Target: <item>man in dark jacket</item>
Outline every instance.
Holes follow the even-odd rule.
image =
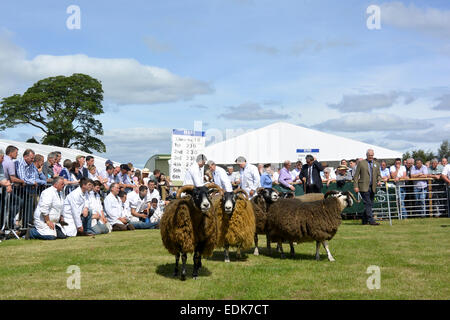
[[[320,172],[324,170],[323,166],[311,155],[306,155],[306,164],[302,166],[302,168],[300,173],[300,177],[304,182],[305,189],[305,193],[321,193],[322,185],[322,180],[320,174]]]

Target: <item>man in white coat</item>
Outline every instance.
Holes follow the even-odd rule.
[[[195,163],[187,170],[183,184],[183,186],[186,185],[194,185],[195,187],[199,187],[204,186],[204,166],[207,160],[206,156],[202,154],[201,154],[197,156],[196,163]]]
[[[64,187],[64,177],[55,177],[52,181],[52,186],[44,190],[41,195],[37,206],[34,212],[34,228],[28,230],[25,238],[28,239],[53,240],[60,238],[65,238],[64,234],[61,230],[61,225],[59,224],[62,220],[63,202],[60,192]]]
[[[130,224],[130,220],[125,214],[123,209],[124,203],[119,196],[120,194],[125,200],[127,195],[124,191],[120,191],[119,183],[113,183],[110,187],[110,192],[104,201],[104,207],[106,216],[109,223],[112,227],[112,231],[118,231],[135,230],[134,226]]]
[[[217,166],[214,161],[210,160],[207,164],[208,164],[209,168],[212,173],[214,182],[216,184],[220,187],[227,192],[232,192],[233,190],[231,182],[226,172],[223,168]]]
[[[260,177],[259,172],[257,167],[251,164],[247,163],[244,157],[241,156],[236,159],[236,163],[240,166],[241,188],[247,192],[250,198],[256,195],[256,191],[260,186]]]
[[[78,235],[85,235],[89,233],[93,233],[88,230],[84,230],[82,221],[81,216],[88,217],[89,213],[89,198],[88,193],[93,187],[93,181],[87,178],[81,178],[79,187],[68,194],[64,202],[64,207],[63,212],[64,216],[64,220],[68,225],[63,228],[63,232],[69,237],[73,237]]]

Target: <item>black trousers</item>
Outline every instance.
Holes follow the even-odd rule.
[[[306,191],[307,195],[309,193],[321,193],[321,191],[319,187],[315,184],[307,184],[306,187]]]
[[[375,194],[374,193],[370,188],[368,192],[360,192],[361,197],[363,201],[365,209],[363,215],[362,219],[362,223],[370,223],[375,222],[372,211],[374,199]]]

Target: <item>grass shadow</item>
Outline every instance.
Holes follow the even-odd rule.
[[[248,252],[241,250],[241,258],[237,260],[236,251],[230,250],[229,253],[230,262],[244,262],[248,260]],[[216,261],[224,261],[225,257],[224,256],[224,252],[223,250],[219,251],[215,250],[217,251],[214,251],[212,256],[208,257],[207,260]]]
[[[159,275],[163,276],[163,277],[175,280],[180,280],[181,268],[181,258],[180,260],[179,269],[179,273],[177,277],[174,277],[173,275],[175,267],[175,263],[167,263],[163,265],[158,265],[156,268],[156,273]],[[210,273],[209,269],[204,266],[204,262],[202,260],[202,266],[199,270],[199,273],[198,278],[211,276],[211,271]],[[186,273],[187,275],[186,280],[192,279],[193,265],[192,263],[186,263]]]

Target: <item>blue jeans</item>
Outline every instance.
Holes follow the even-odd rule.
[[[43,235],[39,234],[36,228],[31,228],[29,232],[30,239],[48,240],[56,240],[56,236],[47,235]]]
[[[91,230],[96,234],[105,234],[109,233],[109,231],[108,227],[104,224],[98,222],[95,226],[91,227]]]
[[[406,192],[405,187],[399,187],[400,202],[401,210],[401,215],[402,219],[407,219],[407,212],[405,206],[405,200]]]
[[[90,210],[87,217],[85,217],[82,215],[81,214],[81,219],[84,232],[92,234],[96,234],[94,230],[93,231],[91,223],[92,221],[92,213]]]
[[[426,195],[425,188],[414,187],[415,198],[417,202],[420,207],[421,214],[424,218],[425,214],[425,201]]]
[[[146,220],[146,222],[138,221],[140,222],[129,222],[137,229],[155,229],[158,224],[159,223],[152,223]]]

